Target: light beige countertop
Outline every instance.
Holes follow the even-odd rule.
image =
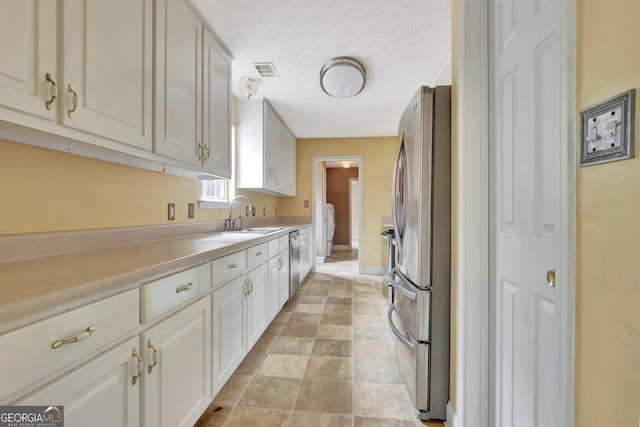
[[[293,230],[307,227],[311,224],[288,224],[276,224],[283,229],[268,234],[234,233],[214,231],[93,249],[10,261],[0,263],[0,334],[5,332],[124,291],[164,276],[205,263],[229,254],[289,233]]]

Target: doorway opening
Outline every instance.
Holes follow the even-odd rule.
[[[339,260],[347,257],[357,261],[357,272],[361,271],[360,258],[361,227],[362,219],[362,161],[361,156],[318,156],[312,158],[315,181],[313,188],[313,210],[312,214],[315,233],[315,247],[316,265]]]

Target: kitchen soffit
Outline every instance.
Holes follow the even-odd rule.
[[[191,0],[234,55],[232,88],[237,97],[239,78],[250,76],[259,80],[260,86],[256,98],[266,97],[298,138],[385,136],[396,135],[401,113],[420,85],[450,84],[451,20],[451,1],[445,0]],[[323,64],[336,56],[352,56],[363,63],[367,73],[367,83],[363,91],[353,98],[335,99],[325,94],[319,84],[319,74]],[[277,68],[279,77],[261,77],[253,64],[270,61]]]

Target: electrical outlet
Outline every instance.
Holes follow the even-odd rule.
[[[250,213],[249,211],[249,207],[247,206],[245,209],[245,216],[248,217],[249,217]]]
[[[168,206],[168,220],[175,220],[175,204],[171,203],[169,203]]]
[[[309,200],[304,200],[304,208],[309,208]]]
[[[254,207],[252,207],[251,212],[251,216],[255,217],[256,215],[256,208]]]
[[[191,219],[195,217],[195,208],[193,203],[189,203],[188,206],[188,218],[192,218]]]
[[[278,209],[276,206],[275,210],[275,214],[277,217],[278,213]]]
[[[266,207],[263,207],[263,216],[266,216]]]

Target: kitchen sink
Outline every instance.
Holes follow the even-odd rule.
[[[227,230],[227,232],[238,233],[250,233],[267,234],[278,231],[279,231],[285,228],[283,227],[260,227],[256,228],[247,228],[240,230]]]
[[[285,227],[254,227],[252,228],[237,229],[231,230],[227,230],[216,232],[224,234],[227,233],[235,234],[239,233],[250,234],[267,234],[282,230]]]
[[[254,227],[252,228],[247,228],[240,230],[231,230],[211,232],[207,234],[214,235],[222,241],[231,242],[239,242],[253,238],[256,238],[267,234],[276,232],[284,229],[284,227]]]

